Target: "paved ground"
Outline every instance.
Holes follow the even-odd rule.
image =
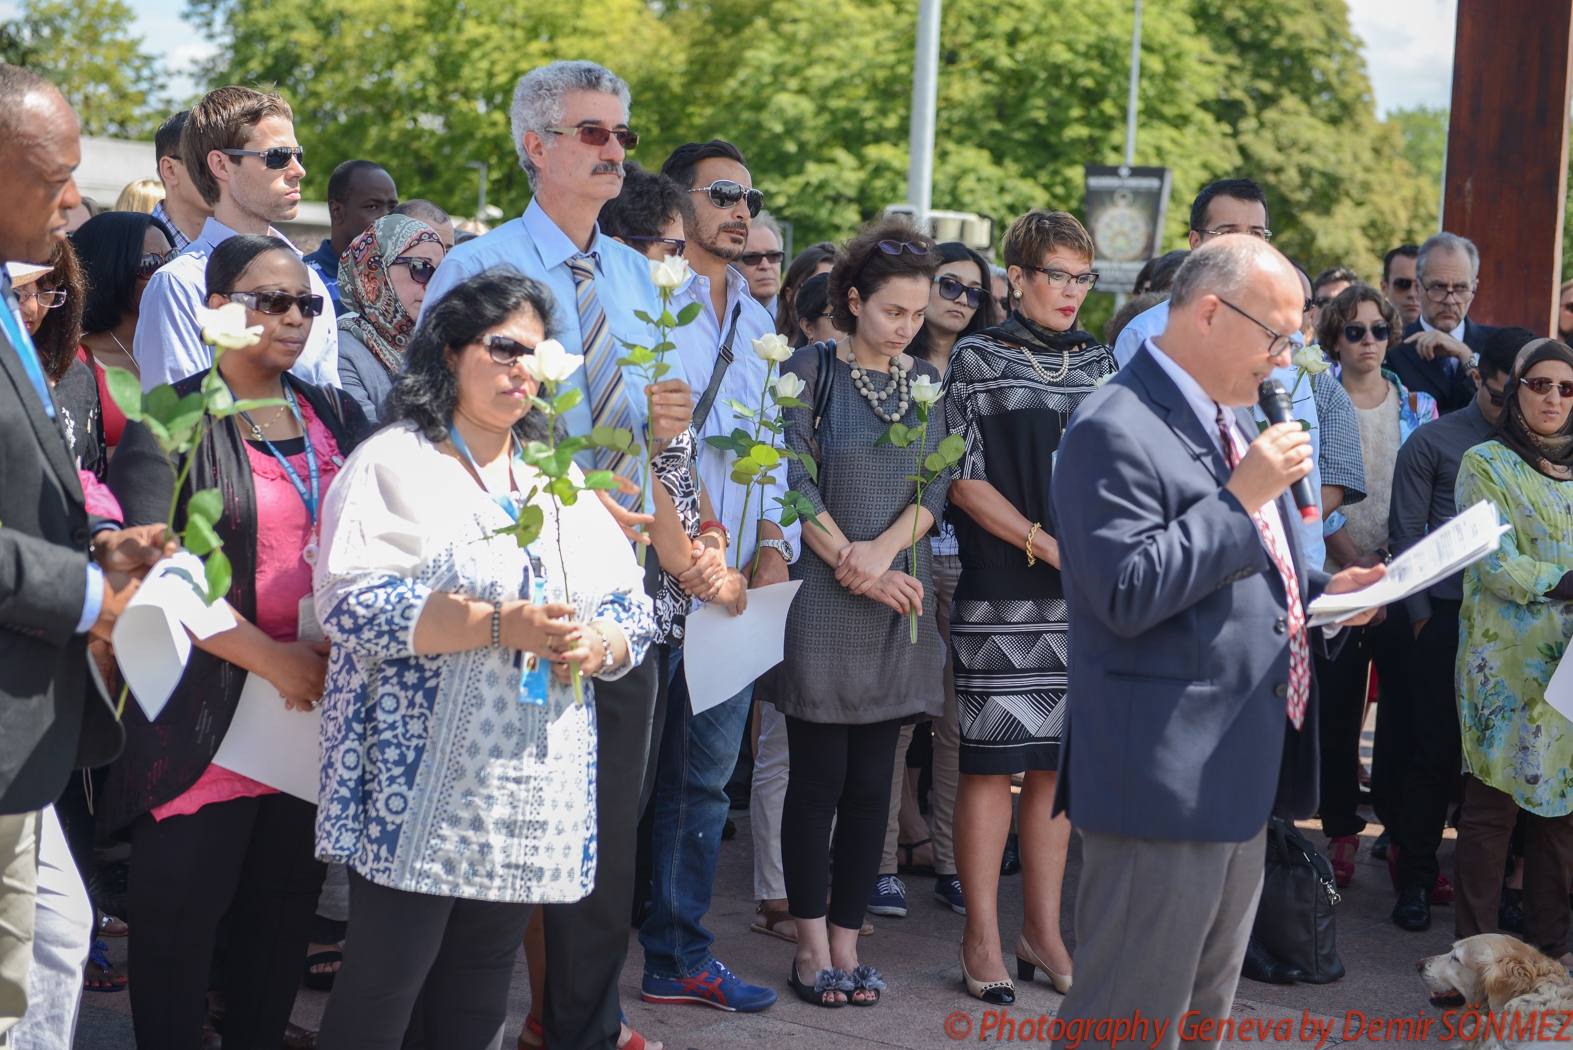
[[[998,1036],[997,1024],[962,986],[956,955],[964,919],[932,900],[932,878],[907,878],[910,909],[906,919],[875,918],[876,934],[861,941],[862,960],[883,970],[890,988],[877,1008],[826,1010],[798,1001],[785,986],[792,946],[749,931],[752,914],[751,838],[745,814],[737,838],[723,845],[709,927],[717,934],[717,955],[742,977],[775,988],[782,998],[764,1015],[725,1015],[700,1007],[653,1006],[638,999],[641,952],[633,935],[623,981],[624,1001],[630,1022],[648,1038],[663,1040],[670,1050],[711,1050],[715,1048],[947,1047],[962,1039],[977,1041],[986,1022],[990,1041]],[[1380,828],[1373,824],[1364,835],[1355,879],[1338,908],[1338,946],[1349,974],[1331,985],[1274,987],[1242,980],[1233,1015],[1276,1022],[1292,1018],[1296,1043],[1307,1018],[1335,1020],[1328,1046],[1339,1039],[1351,1010],[1369,1018],[1437,1017],[1421,989],[1413,967],[1418,958],[1445,950],[1452,940],[1452,907],[1438,907],[1432,930],[1418,934],[1402,932],[1386,920],[1394,899],[1385,863],[1370,858],[1369,848]],[[76,1044],[78,1050],[124,1050],[134,1047],[127,994],[87,994]],[[1053,1016],[1062,998],[1042,978],[1030,987],[1018,987],[1018,1003],[1005,1015],[1012,1021]],[[1002,932],[1008,948],[1020,927],[1021,877],[1002,879]],[[521,1026],[529,1001],[522,954],[511,995],[507,1049]],[[295,1013],[297,1022],[315,1027],[327,995],[301,990]],[[1078,845],[1073,841],[1066,893],[1066,915],[1070,916],[1080,867]],[[1452,831],[1448,832],[1441,859],[1445,871],[1451,871]],[[126,942],[111,942],[111,957],[123,961]]]

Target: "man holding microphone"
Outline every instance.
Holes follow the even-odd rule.
[[[1076,908],[1076,981],[1059,1013],[1065,1020],[1133,1015],[1172,1019],[1161,1046],[1176,1047],[1181,1014],[1220,1019],[1229,1013],[1262,883],[1268,817],[1307,817],[1318,804],[1317,706],[1309,651],[1338,643],[1306,625],[1305,606],[1320,593],[1357,590],[1383,576],[1384,568],[1349,569],[1331,578],[1301,558],[1294,525],[1301,519],[1288,489],[1312,470],[1310,439],[1296,421],[1257,431],[1247,410],[1258,401],[1258,387],[1299,345],[1303,296],[1293,265],[1260,238],[1230,234],[1194,251],[1175,279],[1165,332],[1146,341],[1126,368],[1081,406],[1062,440],[1051,494],[1070,617],[1069,703],[1055,810],[1065,809],[1083,837],[1084,866]]]

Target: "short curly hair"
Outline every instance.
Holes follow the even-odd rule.
[[[1015,219],[1009,227],[1002,242],[1002,253],[1006,266],[1028,267],[1041,265],[1044,258],[1056,248],[1064,248],[1091,261],[1095,255],[1094,243],[1084,227],[1075,217],[1066,212],[1035,209]]]
[[[36,351],[51,381],[59,383],[75,358],[82,335],[82,320],[86,295],[86,286],[79,260],[71,240],[67,238],[56,245],[50,259],[52,269],[38,278],[35,285],[38,290],[57,290],[66,292],[66,300],[57,307],[45,310],[38,329],[32,337]]]
[[[892,279],[906,276],[931,281],[939,264],[937,245],[933,238],[920,232],[904,217],[891,217],[869,222],[843,246],[829,275],[829,302],[833,324],[838,330],[851,334],[856,333],[857,319],[850,309],[849,292],[856,287],[862,300],[866,300]],[[922,254],[903,248],[896,254],[890,254],[879,246],[882,241],[922,246]]]
[[[1384,294],[1364,282],[1356,281],[1344,289],[1323,310],[1316,331],[1316,336],[1325,356],[1331,360],[1337,360],[1337,348],[1342,326],[1354,322],[1362,302],[1371,302],[1377,305],[1383,319],[1390,327],[1387,345],[1390,349],[1401,340],[1403,327],[1395,309]]]

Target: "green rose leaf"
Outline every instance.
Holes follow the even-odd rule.
[[[577,387],[571,387],[552,398],[552,410],[559,415],[578,405],[583,399],[583,391]]]
[[[590,471],[585,475],[584,488],[606,490],[618,488],[618,483],[613,472],[605,470]]]
[[[126,370],[112,367],[105,369],[106,386],[115,403],[127,418],[134,421],[141,421],[143,417],[143,397],[140,382],[132,373]]]
[[[702,311],[702,304],[697,301],[690,303],[681,309],[677,316],[677,321],[676,326],[683,326],[689,324],[699,316]]]
[[[954,463],[959,461],[965,452],[965,440],[960,434],[951,434],[942,440],[936,450],[944,454],[949,462]]]
[[[950,464],[942,452],[936,451],[929,454],[924,460],[924,467],[927,471],[938,473],[947,467]]]
[[[144,395],[142,408],[145,415],[160,422],[166,422],[174,413],[179,402],[179,398],[170,384],[161,384]]]
[[[215,487],[195,492],[187,502],[186,510],[188,520],[203,520],[210,524],[216,523],[222,515],[223,505],[221,491]]]
[[[232,569],[229,560],[220,548],[213,551],[206,559],[204,568],[207,585],[206,603],[211,605],[225,597],[231,585]]]
[[[199,517],[191,517],[184,531],[183,540],[188,550],[200,557],[205,555],[221,546],[223,542],[206,519]]]
[[[748,457],[758,463],[763,468],[775,467],[781,460],[781,455],[777,450],[768,445],[762,443],[754,446]]]

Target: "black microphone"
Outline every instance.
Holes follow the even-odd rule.
[[[1259,407],[1270,425],[1293,421],[1293,404],[1289,394],[1277,379],[1269,377],[1259,385]],[[1291,491],[1303,521],[1308,523],[1318,521],[1321,517],[1308,474],[1292,484]]]

